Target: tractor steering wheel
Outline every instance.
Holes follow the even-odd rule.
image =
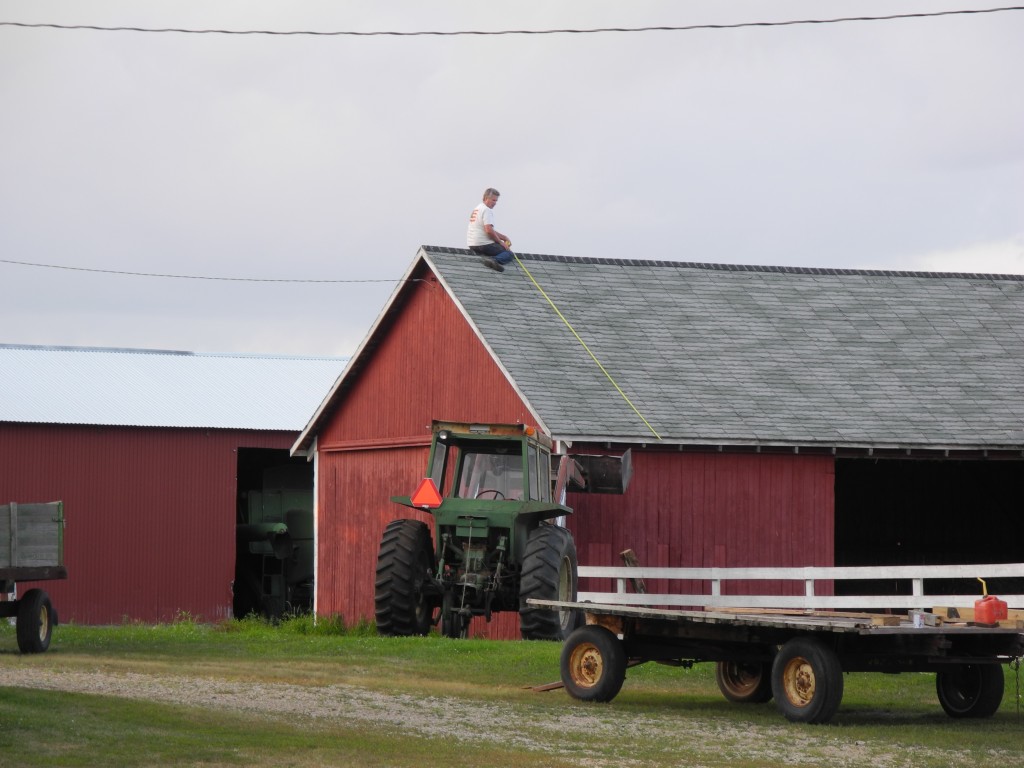
[[[485,494],[489,493],[494,495],[495,500],[501,499],[505,499],[505,495],[500,491],[496,489],[484,489],[479,491],[475,498],[479,499]]]

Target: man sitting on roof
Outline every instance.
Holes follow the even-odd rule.
[[[510,250],[511,243],[509,238],[494,228],[494,215],[492,210],[501,195],[496,189],[488,188],[483,194],[483,202],[477,205],[471,214],[467,235],[467,246],[481,257],[481,261],[487,266],[499,272],[505,271],[503,265],[509,263],[514,258]]]

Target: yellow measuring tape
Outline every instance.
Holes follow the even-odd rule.
[[[586,351],[625,401],[658,440],[662,439],[660,435],[640,412],[604,366],[562,313],[554,302],[539,284],[517,255],[513,254],[517,263],[533,284],[581,345]]]

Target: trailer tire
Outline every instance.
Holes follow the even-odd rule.
[[[53,625],[56,619],[49,597],[45,591],[38,589],[30,589],[18,602],[16,624],[16,631],[18,647],[22,653],[43,653],[50,647]]]
[[[726,661],[716,663],[716,681],[721,692],[726,699],[735,703],[743,703],[758,704],[770,701],[772,697],[772,662],[762,661],[746,662]]]
[[[995,714],[1001,704],[1004,693],[1004,671],[999,663],[989,664],[966,664],[956,665],[947,670],[939,671],[936,676],[936,687],[939,700],[944,711],[952,718],[987,718]]]
[[[526,640],[564,640],[576,629],[578,618],[575,611],[568,610],[560,611],[530,606],[527,602],[530,598],[569,602],[575,602],[577,594],[578,573],[577,554],[572,536],[568,530],[555,525],[543,524],[530,532],[524,554],[520,584],[520,626],[522,638]]]
[[[841,666],[835,652],[816,638],[798,637],[790,640],[783,645],[773,661],[771,677],[772,692],[778,708],[788,721],[806,723],[825,723],[837,712],[842,697],[844,686]]]
[[[627,663],[623,644],[610,630],[599,625],[586,625],[575,630],[566,641],[561,653],[560,663],[561,679],[568,693],[575,698],[583,701],[604,702],[612,700],[620,690],[625,678]]]
[[[375,616],[378,633],[387,636],[427,635],[434,622],[433,615],[438,603],[426,593],[425,587],[430,584],[434,567],[434,555],[429,527],[419,520],[400,519],[388,524],[383,533],[377,561],[375,584]]]

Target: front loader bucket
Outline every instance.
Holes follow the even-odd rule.
[[[577,463],[582,479],[582,484],[576,476],[570,477],[567,490],[574,492],[613,494],[623,494],[627,490],[632,474],[631,451],[627,450],[621,457],[601,455],[575,454],[570,456]]]

